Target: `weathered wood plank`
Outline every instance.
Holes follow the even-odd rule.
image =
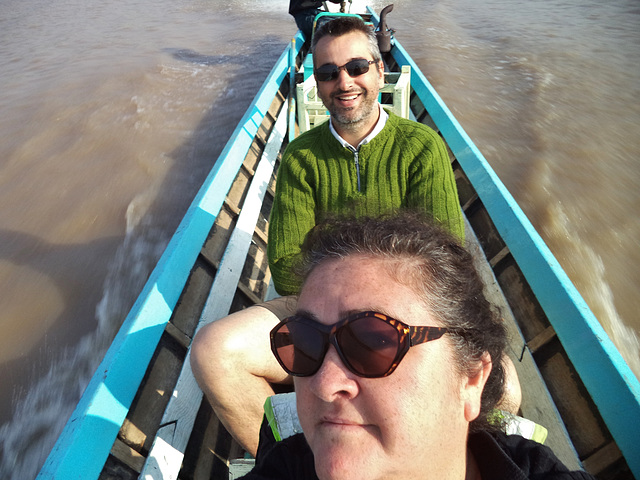
[[[134,471],[138,473],[141,471],[144,464],[145,458],[135,450],[117,438],[112,448],[111,454]]]
[[[506,258],[510,253],[508,247],[505,246],[505,247],[501,249],[498,253],[489,260],[489,262],[492,268],[496,266],[499,262]]]
[[[216,269],[199,257],[195,264],[189,277],[186,283],[185,288],[174,310],[170,323],[174,325],[187,337],[192,338],[195,331],[200,314],[212,285]]]
[[[224,253],[226,246],[235,226],[237,215],[231,211],[227,203],[225,203],[218,216],[215,223],[203,245],[200,251],[200,256],[212,266],[217,269]]]
[[[550,325],[548,320],[519,268],[513,257],[509,255],[506,257],[494,267],[494,272],[500,286],[507,300],[512,307],[516,322],[522,333],[524,338],[527,342],[543,332]]]
[[[159,423],[175,386],[181,366],[184,360],[185,350],[177,348],[164,337],[151,362],[141,389],[137,393],[129,413],[124,421],[119,433],[119,437],[124,443],[142,453],[148,452],[150,448]]]
[[[177,342],[186,349],[190,346],[191,342],[191,338],[179,329],[171,322],[169,322],[166,327],[165,332],[173,338]]]
[[[113,455],[109,455],[100,475],[100,480],[138,480],[138,473]]]
[[[527,345],[532,353],[534,353],[553,339],[556,338],[555,330],[550,326],[543,331],[535,337],[527,342]]]
[[[208,402],[204,399],[201,403],[187,447],[185,451],[184,464],[178,477],[182,480],[209,480],[225,476],[229,457],[230,446],[233,442],[232,438],[226,431],[217,418]]]
[[[584,461],[585,468],[589,471],[597,475],[607,469],[611,465],[621,459],[622,455],[615,442],[610,442],[587,458]]]
[[[610,436],[605,426],[595,410],[590,397],[585,390],[563,350],[559,341],[555,340],[538,351],[534,356],[545,379],[546,385],[556,404],[569,431],[576,450],[582,459],[587,457],[610,441]]]

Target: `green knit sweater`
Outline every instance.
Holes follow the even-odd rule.
[[[306,132],[291,142],[284,154],[278,172],[275,196],[269,224],[268,259],[276,290],[282,295],[297,294],[300,284],[290,272],[299,257],[302,243],[306,235],[315,225],[322,213],[350,212],[359,215],[375,216],[402,208],[415,208],[431,213],[433,217],[460,238],[464,239],[464,226],[451,164],[443,141],[434,131],[425,125],[390,114],[385,126],[369,143],[361,146],[358,152],[359,169],[356,164],[354,152],[342,146],[330,131],[328,122]],[[360,180],[360,191],[358,191],[358,169]]]

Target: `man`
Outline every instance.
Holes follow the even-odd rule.
[[[319,96],[330,113],[330,123],[311,130],[292,142],[279,169],[276,196],[271,214],[268,246],[271,272],[279,294],[296,294],[299,285],[291,279],[290,270],[298,256],[304,237],[323,213],[350,210],[360,214],[376,214],[407,206],[419,208],[429,212],[460,238],[464,237],[464,228],[453,174],[445,147],[439,136],[426,126],[385,113],[378,102],[378,91],[384,84],[384,71],[375,36],[361,20],[347,17],[335,20],[321,28],[316,34],[313,47],[314,69]]]
[[[203,327],[194,340],[191,359],[194,374],[220,420],[241,445],[252,455],[256,454],[264,400],[274,392],[271,384],[291,382],[290,377],[272,357],[267,341],[269,332],[275,324],[295,311],[299,283],[292,275],[292,269],[299,258],[303,239],[321,217],[329,213],[352,212],[358,215],[376,216],[408,207],[426,211],[458,237],[463,239],[464,229],[454,177],[444,143],[434,131],[421,124],[400,118],[383,110],[377,100],[379,88],[383,85],[383,65],[374,34],[358,17],[341,17],[325,24],[315,33],[312,48],[318,93],[330,112],[330,121],[305,133],[290,143],[279,167],[275,198],[270,218],[268,250],[270,268],[276,289],[284,297],[240,311]]]
[[[324,2],[315,0],[290,0],[289,7],[289,14],[293,16],[297,26],[303,33],[306,41],[310,41],[312,36],[313,28],[313,23],[317,15],[321,12],[320,8]],[[341,0],[328,0],[332,3],[337,4],[341,3]]]
[[[343,219],[319,225],[309,237],[303,272],[304,279],[295,314],[279,323],[271,332],[272,351],[280,363],[294,378],[298,413],[303,432],[269,447],[262,444],[256,465],[246,480],[287,479],[400,479],[457,480],[592,479],[583,472],[569,472],[547,448],[523,437],[502,435],[487,417],[501,397],[504,374],[501,361],[506,343],[506,333],[500,317],[484,297],[482,284],[468,252],[450,234],[409,212],[387,218]]]

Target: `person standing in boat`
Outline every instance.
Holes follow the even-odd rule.
[[[279,321],[295,312],[299,283],[291,273],[298,259],[305,236],[327,214],[351,212],[358,215],[380,215],[408,207],[426,212],[460,239],[464,239],[464,225],[451,164],[444,143],[437,133],[425,125],[385,112],[378,101],[378,91],[384,84],[383,64],[374,33],[360,18],[347,16],[337,18],[322,25],[316,32],[311,46],[318,92],[330,114],[330,120],[302,134],[288,145],[279,167],[275,196],[269,223],[268,253],[269,265],[276,290],[282,297],[243,310],[202,327],[193,341],[191,360],[194,375],[221,422],[247,452],[256,455],[264,402],[273,392],[272,384],[292,383],[291,376],[273,359],[268,344],[269,331]],[[516,399],[514,409],[506,408],[515,413],[520,403]]]
[[[582,471],[570,472],[547,447],[517,435],[504,435],[491,415],[502,396],[504,373],[501,360],[506,344],[506,330],[499,316],[484,296],[482,283],[470,255],[451,234],[411,211],[384,218],[338,218],[319,225],[307,237],[301,271],[303,282],[295,314],[277,324],[270,333],[272,353],[294,380],[298,416],[303,432],[276,443],[267,421],[263,427],[256,465],[244,480],[329,479],[523,480],[528,479],[551,480],[594,479]]]
[[[305,41],[309,42],[311,40],[313,28],[313,23],[317,15],[321,12],[320,8],[326,2],[311,0],[290,0],[289,7],[289,14],[293,16],[297,26],[301,30],[305,37]],[[340,4],[342,0],[329,0],[331,3]]]

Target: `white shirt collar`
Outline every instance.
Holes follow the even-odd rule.
[[[362,145],[369,143],[384,127],[389,116],[380,103],[378,103],[380,113],[379,118],[375,126],[371,132],[361,141],[357,147],[354,147],[344,140],[337,132],[334,128],[333,123],[331,118],[330,120],[330,129],[335,138],[346,148],[349,148],[353,150],[357,150]]]

